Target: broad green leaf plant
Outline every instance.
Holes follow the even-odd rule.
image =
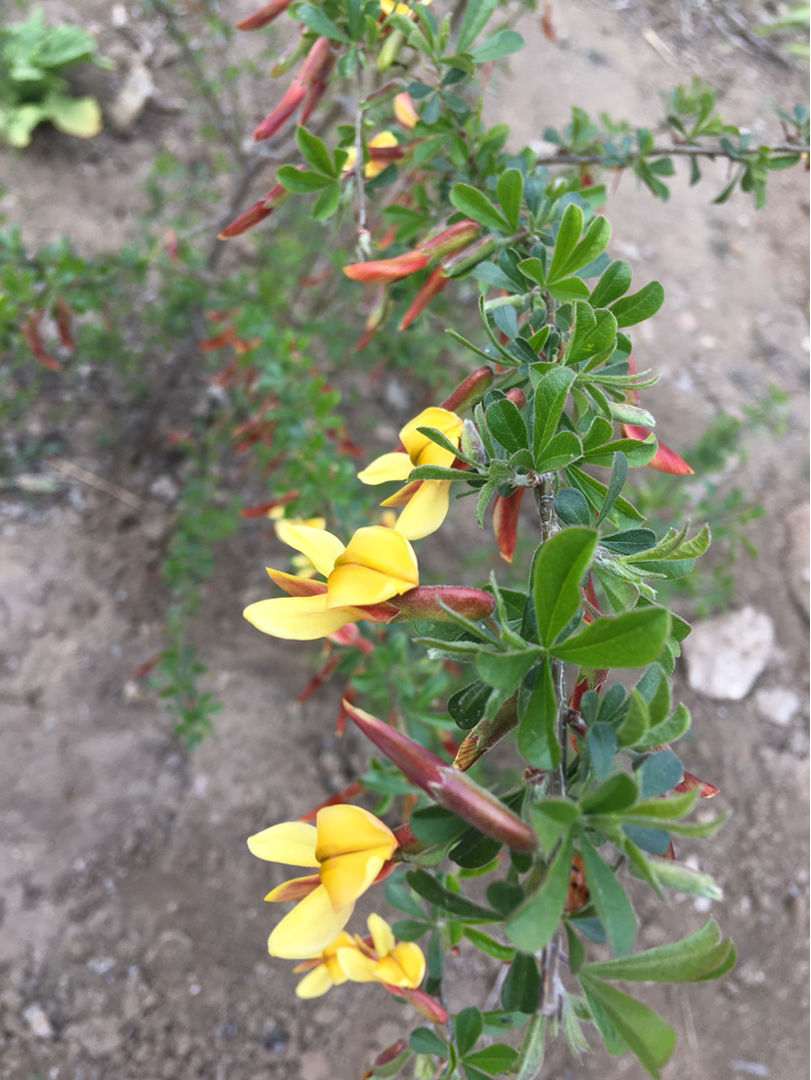
[[[112,67],[111,63],[99,55],[94,38],[80,27],[66,24],[50,26],[45,23],[42,12],[37,9],[25,23],[0,25],[0,139],[15,147],[24,148],[30,144],[33,131],[40,123],[48,121],[66,134],[86,138],[94,136],[101,130],[102,121],[99,103],[92,96],[74,97],[62,74],[73,65],[90,62],[102,67]]]
[[[310,199],[313,218],[355,221],[358,257],[344,271],[368,300],[366,335],[405,333],[445,288],[473,290],[475,324],[445,328],[447,343],[472,369],[452,393],[407,422],[398,446],[361,469],[358,483],[381,486],[386,513],[350,534],[292,518],[279,523],[279,536],[299,553],[301,572],[268,571],[280,594],[250,605],[245,616],[263,634],[294,640],[356,641],[366,625],[406,624],[414,643],[401,653],[400,677],[418,679],[419,651],[465,671],[464,685],[436,713],[422,705],[391,723],[371,712],[361,677],[342,711],[379,755],[351,793],[376,792],[389,823],[337,796],[297,823],[273,823],[250,839],[252,853],[306,871],[269,894],[268,900],[297,904],[270,933],[270,954],[299,962],[299,996],[353,992],[341,983],[373,980],[417,1012],[413,1028],[374,1062],[370,1075],[457,1078],[540,1075],[547,1040],[560,1035],[579,1056],[596,1036],[613,1055],[632,1054],[657,1078],[673,1052],[676,1031],[638,996],[634,983],[705,981],[722,977],[735,963],[735,950],[712,918],[674,943],[649,949],[639,940],[635,904],[681,892],[719,901],[718,885],[680,860],[680,839],[711,837],[724,815],[694,817],[697,804],[719,790],[686,770],[675,748],[691,727],[690,713],[672,694],[671,678],[690,625],[660,602],[659,584],[686,576],[711,543],[708,527],[686,523],[657,536],[627,491],[630,470],[648,467],[678,476],[693,470],[662,440],[642,397],[658,378],[642,353],[632,357],[632,328],[655,315],[665,299],[661,283],[635,284],[631,265],[611,255],[611,227],[595,168],[631,168],[656,195],[667,172],[648,132],[601,142],[582,122],[558,163],[512,147],[508,127],[483,122],[480,85],[488,65],[524,46],[498,0],[472,0],[455,8],[390,0],[271,1],[239,26],[258,31],[286,14],[300,35],[276,67],[288,86],[253,133],[260,144],[296,127],[296,160],[279,167],[274,188],[222,230],[224,240],[259,226],[290,197]],[[703,140],[741,166],[737,181],[761,202],[767,171],[801,161],[808,115],[798,111],[781,150],[752,149],[714,115],[714,99],[697,89],[676,92],[668,105],[671,128],[698,157]],[[528,537],[532,553],[509,588],[494,570],[485,582],[437,585],[421,580],[420,540],[442,528],[450,503],[458,499],[481,528],[493,520],[492,552],[511,563]],[[446,986],[445,958],[449,950],[476,951],[491,959],[501,1008],[473,999],[451,1011],[464,988]],[[355,98],[354,115],[319,137],[307,124],[313,112],[338,92]],[[367,891],[401,915],[392,926],[374,914],[367,937],[352,931],[353,905]]]

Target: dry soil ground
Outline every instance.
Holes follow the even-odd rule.
[[[225,707],[213,736],[191,755],[173,739],[159,704],[124,693],[132,665],[159,646],[161,628],[160,594],[149,577],[159,562],[161,527],[145,539],[131,511],[108,495],[74,483],[50,501],[8,494],[0,506],[0,597],[4,711],[0,760],[0,1075],[6,1080],[260,1080],[349,1080],[360,1075],[371,1054],[399,1035],[398,1006],[371,987],[353,987],[312,1004],[296,1002],[289,965],[266,958],[268,869],[248,855],[243,838],[266,824],[295,817],[357,774],[362,748],[331,736],[335,702],[329,695],[300,707],[291,703],[312,670],[313,650],[268,642],[240,620],[241,603],[260,591],[257,539],[238,543],[205,599],[201,633]],[[777,441],[762,433],[732,478],[765,505],[767,515],[752,529],[762,557],[746,566],[736,606],[750,604],[773,619],[776,642],[756,689],[794,690],[806,701],[807,589],[802,553],[806,489],[806,177],[799,169],[772,178],[768,208],[759,214],[741,195],[722,207],[709,201],[725,175],[721,166],[696,190],[678,178],[669,204],[655,202],[624,176],[609,205],[615,253],[632,261],[638,281],[656,277],[667,287],[667,306],[637,339],[638,356],[665,373],[651,403],[670,442],[687,444],[720,408],[735,412],[762,399],[773,382],[790,395],[788,434]],[[693,711],[695,737],[685,752],[689,768],[720,786],[719,808],[733,811],[729,826],[697,855],[726,891],[713,912],[741,950],[739,966],[723,983],[662,991],[657,999],[681,1033],[667,1077],[800,1079],[807,1074],[807,828],[808,754],[805,705],[782,725],[757,696],[720,704],[691,691],[681,670],[677,689]],[[529,48],[491,88],[489,110],[514,124],[516,143],[539,139],[544,125],[564,123],[572,103],[642,123],[656,118],[657,92],[700,73],[720,90],[722,111],[764,136],[779,134],[771,110],[803,99],[803,74],[738,37],[721,4],[572,3],[557,5],[558,46],[545,42],[532,18],[523,27]],[[7,213],[19,221],[30,244],[70,234],[85,252],[113,246],[125,237],[142,178],[157,148],[188,136],[184,115],[147,111],[128,141],[106,133],[89,145],[39,139],[30,153],[0,157]],[[542,1075],[573,1079],[643,1076],[638,1064],[596,1053],[580,1064],[558,1047]],[[641,907],[645,945],[697,927],[705,917],[701,903],[674,901],[662,926]],[[66,456],[99,474],[111,466],[98,450],[95,416],[68,433]],[[49,14],[95,23],[105,47],[116,40],[107,4],[48,3]],[[454,960],[454,1007],[470,985],[470,958]],[[107,478],[143,494],[149,477],[120,471]]]

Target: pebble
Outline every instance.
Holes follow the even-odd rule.
[[[144,63],[137,59],[133,59],[130,67],[115,98],[108,105],[106,111],[108,120],[114,129],[121,134],[130,134],[145,106],[154,93],[155,89],[151,73]]]
[[[50,1022],[42,1007],[37,1003],[33,1003],[26,1008],[23,1012],[23,1016],[29,1027],[33,1035],[38,1038],[47,1039],[53,1038],[54,1032]]]
[[[776,725],[785,726],[789,724],[800,708],[802,703],[799,695],[792,690],[776,686],[759,688],[754,697],[756,707],[762,716]]]
[[[716,700],[741,700],[746,697],[767,665],[775,643],[774,626],[770,616],[747,607],[696,624],[683,645],[688,667],[688,680],[692,689]]]
[[[97,1016],[72,1025],[68,1028],[65,1034],[67,1038],[78,1041],[86,1052],[93,1058],[100,1059],[112,1054],[120,1045],[120,1038],[118,1020],[113,1017]]]

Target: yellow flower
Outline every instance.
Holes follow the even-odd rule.
[[[277,924],[268,940],[269,955],[291,959],[307,959],[320,956],[341,932],[351,916],[355,902],[370,886],[398,846],[395,836],[384,823],[362,808],[349,805],[333,805],[318,810],[315,826],[301,822],[289,822],[270,827],[248,838],[248,849],[259,858],[288,865],[317,868],[317,873],[293,879],[272,890],[264,899],[275,902],[297,899],[300,903]]]
[[[287,542],[287,530],[289,526],[303,525],[314,528],[323,529],[326,523],[324,518],[319,516],[308,518],[297,518],[285,519],[285,506],[278,506],[271,509],[267,514],[268,518],[275,521],[275,530],[277,535],[283,542]],[[300,554],[291,557],[291,564],[294,568],[298,577],[305,578],[313,578],[318,571],[306,555]]]
[[[412,942],[398,944],[390,927],[379,915],[373,913],[369,916],[367,923],[371,938],[371,944],[356,936],[356,948],[339,947],[337,951],[337,961],[344,974],[352,981],[365,982],[373,981],[404,989],[413,989],[419,986],[425,973],[425,958],[419,946]]]
[[[368,141],[368,148],[385,148],[398,146],[398,141],[396,137],[391,131],[385,130]],[[368,160],[364,167],[364,174],[366,178],[371,179],[377,177],[388,165],[387,161]],[[347,174],[354,169],[357,155],[355,147],[350,147],[346,149],[348,156],[343,168],[343,173]]]
[[[344,931],[316,957],[306,960],[293,969],[295,973],[306,973],[296,988],[296,996],[308,999],[320,996],[333,987],[349,980],[360,982],[378,982],[401,989],[416,989],[423,979],[426,965],[423,953],[415,943],[397,943],[390,927],[379,915],[372,913],[367,920],[370,937],[364,940],[357,935],[352,937]]]
[[[412,8],[408,4],[395,2],[395,0],[380,0],[381,11],[386,18],[393,12],[411,18],[415,16]],[[427,6],[433,0],[418,0],[418,2]]]
[[[405,480],[416,466],[433,465],[449,468],[454,460],[454,454],[434,443],[418,431],[419,426],[437,428],[452,443],[457,444],[463,429],[463,421],[455,414],[438,406],[425,409],[400,430],[400,440],[407,453],[394,452],[381,455],[357,476],[363,483],[372,484]],[[448,512],[450,481],[423,481],[406,485],[380,505],[389,506],[407,505],[398,518],[396,529],[410,540],[423,538],[439,528]]]
[[[348,624],[364,619],[386,621],[398,613],[384,602],[418,586],[419,578],[416,557],[408,539],[398,530],[377,525],[358,529],[345,547],[337,537],[325,530],[291,522],[279,524],[279,536],[288,544],[303,554],[327,581],[316,581],[267,568],[270,578],[290,595],[286,597],[263,600],[250,605],[244,611],[244,617],[261,631],[272,636],[293,640],[311,640],[331,634]]]

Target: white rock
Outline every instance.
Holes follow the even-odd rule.
[[[49,1039],[53,1037],[54,1033],[49,1020],[41,1006],[37,1003],[33,1003],[26,1008],[23,1012],[23,1016],[30,1028],[33,1035],[38,1038]]]
[[[774,686],[776,687],[765,687],[757,691],[755,695],[755,703],[758,710],[765,719],[782,726],[788,725],[800,708],[802,703],[798,694],[791,690]]]
[[[696,624],[684,644],[690,687],[698,692],[717,700],[741,700],[747,695],[768,663],[774,644],[774,626],[769,616],[750,607],[727,614]]]
[[[131,66],[116,96],[106,109],[109,121],[116,130],[125,134],[131,131],[148,101],[154,93],[154,85],[151,72],[139,59],[133,59]]]

